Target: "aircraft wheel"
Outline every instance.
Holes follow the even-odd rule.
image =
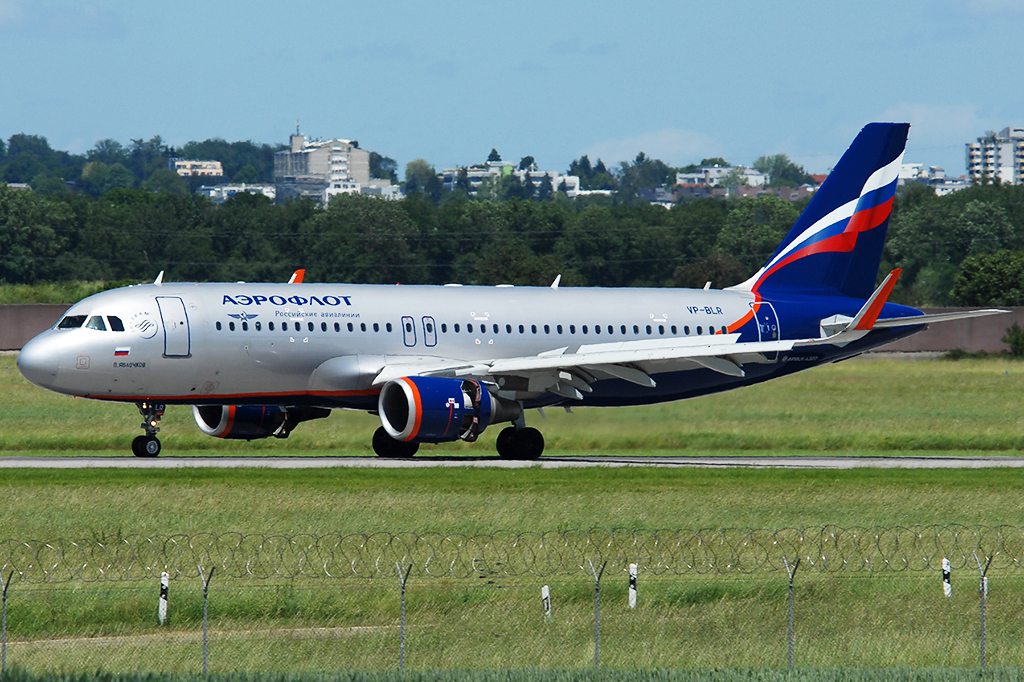
[[[160,454],[162,447],[159,439],[154,436],[137,436],[132,443],[132,451],[135,456],[140,457],[155,457]]]
[[[526,460],[536,460],[542,455],[545,445],[543,435],[537,429],[530,427],[517,430],[513,427],[509,427],[500,432],[496,442],[496,447],[500,456],[507,459]]]
[[[372,446],[374,451],[379,457],[390,458],[410,458],[415,455],[419,447],[419,443],[400,441],[392,438],[381,425],[374,433],[372,440]]]

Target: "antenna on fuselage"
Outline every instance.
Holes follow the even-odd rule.
[[[164,272],[162,269],[154,281],[154,283],[157,287],[162,286],[163,280]]]

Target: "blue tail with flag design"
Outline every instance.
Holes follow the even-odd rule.
[[[864,127],[823,184],[767,264],[749,280],[738,287],[762,294],[787,291],[867,299],[874,290],[909,128],[907,123],[871,123]]]

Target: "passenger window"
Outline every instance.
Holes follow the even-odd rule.
[[[124,325],[119,317],[113,316],[108,316],[108,321],[111,331],[120,332],[125,331]]]
[[[722,334],[728,334],[728,330],[726,326],[723,325],[721,329]]]
[[[351,323],[347,323],[347,329],[349,332],[353,332],[354,330],[354,328],[353,323],[349,322]]]
[[[218,331],[221,331],[222,329],[222,323],[219,321],[217,321],[215,326]]]
[[[697,335],[702,335],[702,327],[698,325],[696,328],[696,331]]]
[[[690,333],[690,329],[688,325],[684,326],[684,333],[685,335],[689,335]]]
[[[426,325],[426,330],[429,334],[434,332],[434,325],[428,322]]]
[[[261,331],[262,327],[261,322],[257,321],[255,324],[255,327],[256,331]]]
[[[385,324],[386,331],[390,333],[393,330],[392,323],[391,324],[390,322]]]
[[[472,333],[473,331],[473,326],[470,322],[468,325],[467,323],[467,331],[468,333]]]
[[[335,322],[333,326],[334,326],[334,330],[336,333],[340,332],[340,323],[336,322]]]
[[[512,333],[512,328],[510,324],[506,324],[506,332],[510,334]],[[522,326],[520,325],[519,329],[521,334],[522,332]]]
[[[664,325],[660,325],[659,324],[658,329],[660,335],[664,335],[665,331],[665,329]]]
[[[326,332],[327,330],[327,324],[326,322],[322,322],[321,325],[321,331]]]
[[[447,327],[446,323],[442,323],[440,326],[441,332],[443,333],[447,333]]]
[[[229,322],[229,330],[231,331],[235,331],[235,324],[232,320],[232,322]]]
[[[460,330],[460,326],[457,322],[453,325],[453,329],[455,333],[458,333]]]
[[[607,332],[608,330],[608,334],[612,334],[614,333],[614,329],[612,325],[608,325]]]
[[[677,335],[678,333],[677,327],[676,325],[672,325],[671,328],[671,332],[673,335]]]
[[[531,332],[532,334],[536,334],[537,332],[537,326],[535,325],[531,325]]]
[[[569,330],[570,330],[570,334],[575,334],[575,325],[570,325]]]
[[[625,325],[621,325],[620,330],[620,331],[622,335],[626,335],[627,334],[627,330]]]
[[[242,322],[241,325],[243,331],[248,331],[248,326],[247,322]]]
[[[308,322],[307,325],[308,331],[312,332],[313,330],[314,332],[314,326],[312,322]]]
[[[652,333],[652,327],[649,325],[647,325],[646,328],[646,333],[647,335],[651,335]]]
[[[588,329],[587,325],[583,325],[582,328],[582,332],[583,334],[587,334],[588,333]]]
[[[288,329],[288,323],[286,322],[282,322],[281,329],[282,327],[282,331],[287,331]]]
[[[360,328],[362,332],[366,332],[367,328],[365,323],[361,323],[360,326]]]
[[[373,331],[375,332],[379,332],[379,323],[373,323]]]
[[[86,319],[86,315],[70,315],[64,317],[57,326],[58,329],[64,329],[81,328]]]
[[[560,335],[563,333],[563,329],[562,325],[557,325],[556,328],[557,333]]]
[[[633,333],[636,335],[640,334],[639,333],[639,328],[637,325],[633,325]]]
[[[102,331],[106,331],[106,326],[101,316],[94,316],[90,317],[86,325],[87,328]]]

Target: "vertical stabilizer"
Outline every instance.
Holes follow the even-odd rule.
[[[909,128],[907,123],[871,123],[864,127],[823,184],[767,264],[748,281],[734,288],[765,294],[774,291],[814,292],[820,294],[837,294],[866,300],[874,290]]]

